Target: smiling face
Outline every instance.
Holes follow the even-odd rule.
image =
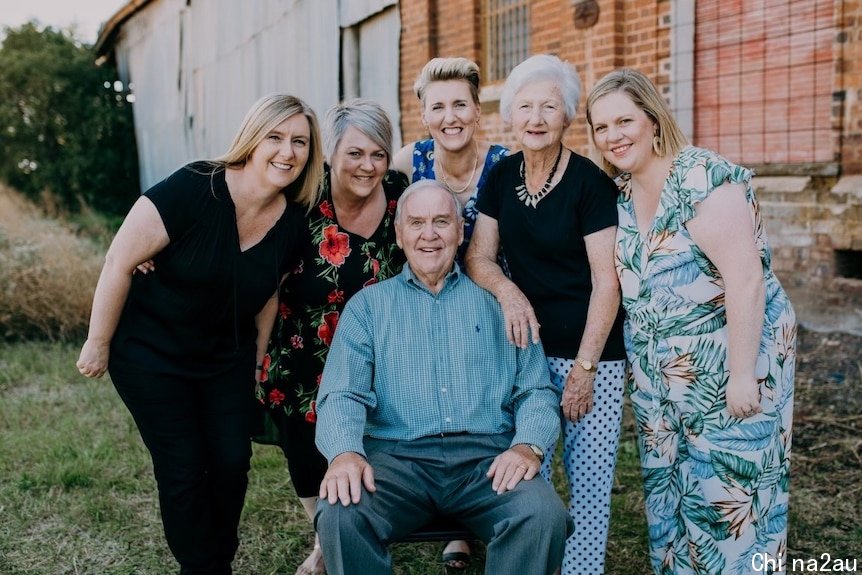
[[[449,151],[456,152],[462,150],[471,143],[478,124],[479,114],[479,108],[473,100],[469,85],[466,80],[446,80],[431,82],[427,87],[424,93],[422,118],[435,142]]]
[[[517,92],[513,100],[512,109],[512,125],[517,139],[522,148],[533,151],[538,151],[558,146],[569,123],[566,118],[565,106],[558,87],[552,80],[544,80],[527,84]]]
[[[331,159],[331,173],[333,189],[341,193],[361,198],[368,198],[380,184],[388,168],[388,158],[386,152],[362,131],[353,126],[349,126],[345,131],[334,152]]]
[[[621,171],[637,174],[658,157],[653,150],[653,139],[656,127],[652,120],[628,95],[621,91],[616,91],[601,97],[594,102],[591,109],[592,135],[596,147],[602,154],[605,160]]]
[[[302,114],[295,114],[272,129],[257,146],[247,160],[243,169],[251,171],[261,188],[283,189],[295,181],[303,171],[309,157],[310,135],[310,127],[307,118]]]
[[[435,293],[442,285],[442,281],[452,268],[457,250],[463,239],[463,222],[456,207],[457,202],[452,194],[428,180],[429,184],[413,191],[404,199],[395,226],[397,244],[404,252],[411,269],[416,277]]]

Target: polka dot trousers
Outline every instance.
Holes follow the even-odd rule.
[[[599,575],[603,573],[610,511],[610,498],[613,481],[622,413],[625,360],[599,362],[594,384],[593,409],[575,424],[562,418],[563,463],[569,486],[569,512],[575,523],[574,534],[567,540],[561,575]],[[562,391],[569,371],[574,367],[574,360],[547,357],[552,382]],[[552,451],[542,465],[541,474],[550,482]]]

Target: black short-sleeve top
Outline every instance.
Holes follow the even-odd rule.
[[[511,278],[531,302],[541,326],[540,335],[548,356],[572,359],[576,356],[584,330],[592,287],[590,270],[584,236],[617,224],[616,200],[618,192],[614,182],[589,159],[572,153],[561,180],[535,207],[529,207],[519,200],[515,188],[521,183],[520,168],[524,153],[519,152],[501,160],[492,170],[479,197],[478,211],[497,220],[501,246],[509,266]],[[620,310],[607,340],[601,359],[605,361],[625,358],[622,333],[622,314]]]
[[[157,207],[170,240],[168,246],[154,257],[156,271],[145,275],[135,274],[111,347],[111,363],[113,367],[131,368],[148,373],[203,378],[219,374],[245,361],[253,365],[257,333],[254,318],[277,289],[281,276],[295,265],[303,231],[303,207],[289,200],[283,214],[260,242],[241,252],[234,208],[226,183],[224,170],[199,162],[181,168],[143,194]],[[289,188],[284,191],[290,197],[293,191]]]

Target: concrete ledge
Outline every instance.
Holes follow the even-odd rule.
[[[862,201],[862,175],[847,175],[840,178],[836,184],[832,187],[831,192],[835,194],[854,196]]]
[[[804,191],[811,181],[811,177],[799,176],[755,176],[752,180],[752,185],[755,190],[762,190],[766,192],[779,193],[798,193]]]

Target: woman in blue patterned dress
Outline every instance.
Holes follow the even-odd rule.
[[[751,183],[752,173],[709,150],[690,146],[652,83],[642,73],[626,69],[613,72],[598,82],[587,99],[587,116],[594,142],[619,186],[616,262],[626,314],[625,342],[633,373],[628,387],[636,417],[644,479],[652,565],[656,574],[739,574],[752,572],[754,555],[776,559],[787,552],[786,542],[796,331],[795,313],[771,268],[771,258],[761,216]]]
[[[464,224],[464,240],[459,249],[456,260],[463,269],[463,258],[470,240],[478,212],[475,206],[479,192],[492,166],[508,153],[508,149],[501,145],[488,143],[475,138],[480,116],[479,91],[479,69],[475,63],[465,58],[434,58],[425,65],[414,85],[414,90],[422,105],[422,121],[431,137],[404,146],[393,158],[393,168],[409,176],[412,183],[424,179],[437,179],[456,195],[463,208]]]
[[[281,446],[287,460],[292,482],[309,519],[313,519],[320,484],[326,469],[326,461],[315,447],[316,397],[324,365],[340,315],[349,298],[365,286],[384,280],[400,272],[405,257],[395,241],[394,214],[397,200],[407,185],[407,178],[389,169],[392,131],[390,120],[381,106],[369,100],[355,99],[336,105],[326,113],[323,124],[324,154],[330,164],[322,180],[319,198],[305,218],[306,239],[300,250],[300,263],[284,280],[279,291],[279,311],[263,366],[264,370],[257,392],[258,399],[268,407],[280,432]],[[296,575],[317,575],[325,572],[322,554],[316,537],[313,551],[300,566]]]
[[[412,183],[424,179],[437,179],[456,195],[463,209],[464,225],[464,239],[458,249],[456,260],[463,270],[464,258],[478,213],[476,203],[479,192],[492,166],[509,152],[504,146],[479,140],[475,137],[480,118],[479,85],[480,81],[478,65],[465,58],[434,58],[424,66],[414,85],[414,90],[422,105],[422,121],[431,137],[404,146],[393,158],[393,168],[409,176]],[[444,547],[442,561],[449,570],[465,570],[470,561],[470,547],[465,541],[451,541]]]

